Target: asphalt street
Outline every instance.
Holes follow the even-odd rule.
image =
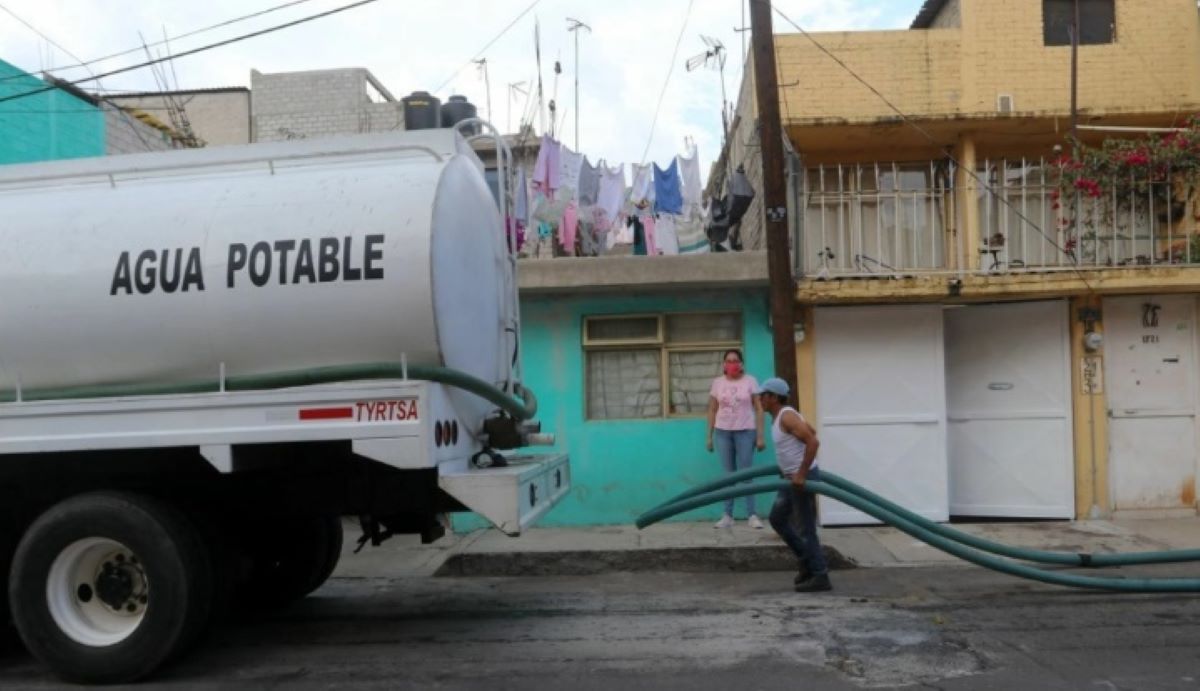
[[[791,573],[763,572],[733,574],[627,573],[563,577],[456,578],[335,577],[314,595],[288,609],[218,627],[200,646],[140,689],[266,688],[569,689],[714,689],[719,691],[794,688],[839,689],[900,687],[952,689],[1174,689],[1200,686],[1200,596],[1107,594],[1068,590],[1023,581],[969,567],[859,569],[835,572],[835,592],[801,596],[790,591]],[[0,688],[55,689],[59,683],[17,646],[9,644],[0,655]],[[1179,566],[1141,570],[1152,575],[1183,575],[1195,569]]]

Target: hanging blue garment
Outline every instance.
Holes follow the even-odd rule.
[[[677,160],[673,159],[671,163],[665,170],[653,164],[653,175],[655,191],[655,211],[659,213],[681,214],[683,207],[681,181],[678,172]]]

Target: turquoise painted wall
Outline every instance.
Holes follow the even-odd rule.
[[[57,89],[22,98],[0,102],[0,164],[28,162],[105,155],[105,127],[103,114],[98,108],[63,91]],[[46,87],[45,82],[5,62],[0,59],[0,98],[32,91]]]
[[[720,459],[705,449],[705,421],[704,417],[637,420],[585,420],[582,328],[584,316],[628,313],[718,311],[741,311],[747,371],[760,380],[770,375],[772,347],[765,290],[712,293],[651,294],[580,297],[528,297],[522,299],[522,341],[526,383],[537,393],[543,431],[557,434],[556,450],[569,453],[572,472],[572,489],[569,496],[540,520],[542,526],[569,526],[631,523],[638,514],[688,487],[721,475]],[[721,515],[721,506],[712,506],[682,515],[675,520],[717,520]],[[482,526],[481,518],[456,517],[456,530]],[[755,464],[775,463],[768,433],[768,448],[756,455]],[[759,496],[757,510],[764,521],[774,495]],[[735,512],[742,519],[744,510],[740,499]]]

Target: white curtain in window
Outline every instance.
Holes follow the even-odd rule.
[[[671,413],[679,415],[704,413],[707,408],[712,380],[720,374],[723,350],[691,352],[672,352],[668,353]]]
[[[662,416],[661,367],[660,350],[647,350],[593,351],[587,354],[587,418],[592,419],[651,418]]]

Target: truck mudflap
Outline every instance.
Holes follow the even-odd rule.
[[[506,466],[447,471],[443,469],[439,479],[439,486],[469,509],[481,515],[507,535],[516,536],[535,522],[566,495],[570,488],[570,470],[567,456],[563,454],[508,457]]]

